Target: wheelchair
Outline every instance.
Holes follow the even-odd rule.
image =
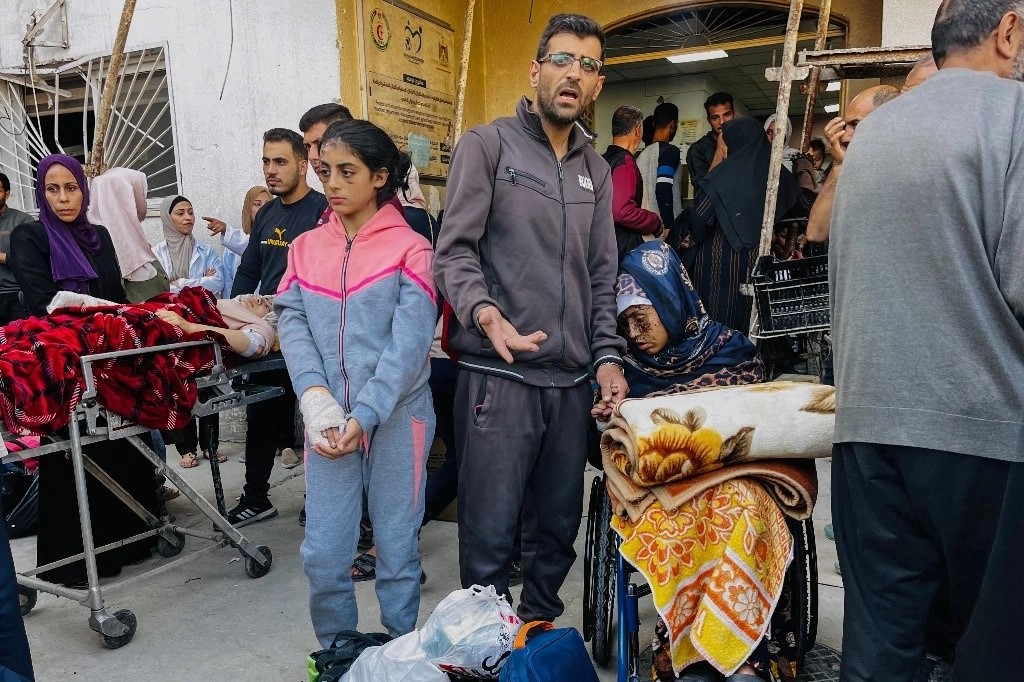
[[[605,667],[609,664],[614,639],[617,652],[617,682],[640,682],[640,633],[639,600],[651,594],[651,589],[645,580],[638,584],[631,580],[635,570],[619,553],[620,538],[611,527],[612,511],[603,476],[594,478],[590,494],[585,546],[583,632],[585,640],[590,642],[595,664]],[[811,520],[796,521],[787,517],[787,524],[794,539],[794,557],[785,579],[784,596],[787,589],[791,600],[790,607],[796,622],[796,664],[802,666],[804,656],[815,646],[818,614],[818,584],[814,529]]]

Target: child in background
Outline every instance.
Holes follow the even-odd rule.
[[[423,517],[426,458],[435,427],[430,390],[428,356],[436,320],[436,292],[431,272],[433,256],[429,242],[411,230],[397,209],[386,204],[403,184],[411,162],[385,132],[365,120],[332,123],[320,143],[320,176],[333,213],[328,223],[295,239],[290,249],[287,269],[275,299],[281,345],[306,427],[307,534],[300,550],[310,589],[310,613],[316,635],[326,649],[340,630],[357,629],[358,615],[350,567],[356,554],[364,486],[378,550],[376,588],[383,626],[395,637],[414,630],[419,609],[421,569],[417,533]]]

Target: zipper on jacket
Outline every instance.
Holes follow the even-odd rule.
[[[567,211],[564,190],[564,181],[562,162],[558,160],[556,155],[556,161],[558,172],[560,197],[562,216],[561,252],[560,256],[561,272],[561,297],[559,321],[561,336],[561,344],[559,356],[559,364],[564,360],[566,342],[565,323],[564,319],[566,303],[565,261],[567,241]],[[554,378],[552,375],[549,380],[552,387],[554,385]]]
[[[341,373],[344,385],[344,405],[342,406],[345,411],[347,416],[350,410],[349,380],[345,365],[345,356],[343,344],[343,340],[346,320],[347,304],[347,268],[354,240],[355,239],[346,237],[346,246],[341,279],[341,292],[342,296],[339,335],[339,357]]]
[[[541,187],[546,187],[547,183],[543,180],[526,172],[507,166],[506,170],[510,178],[511,183],[514,185],[519,184],[518,181],[520,177],[529,181]]]

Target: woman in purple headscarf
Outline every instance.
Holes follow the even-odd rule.
[[[25,307],[30,315],[45,315],[47,306],[58,291],[64,290],[88,294],[116,302],[127,302],[115,250],[109,234],[104,227],[92,225],[87,218],[89,191],[82,165],[72,157],[64,155],[51,155],[41,160],[37,173],[36,199],[40,220],[20,226],[12,232],[10,265],[24,293]]]
[[[8,261],[23,292],[25,307],[30,315],[42,317],[56,292],[63,290],[89,294],[106,300],[127,303],[114,245],[106,228],[88,222],[89,189],[81,163],[67,155],[50,155],[40,162],[37,174],[36,198],[40,220],[18,226],[11,232],[11,253]],[[53,455],[40,458],[39,477],[39,520],[37,550],[37,565],[44,565],[83,551],[72,465],[67,459]],[[156,484],[153,467],[124,439],[86,446],[86,454],[150,511],[157,513]],[[96,547],[142,533],[148,527],[92,477],[87,477],[90,512]],[[96,557],[100,576],[116,576],[124,565],[148,558],[153,543],[151,539],[134,542]],[[80,561],[40,574],[40,578],[78,588],[86,583],[84,562]]]

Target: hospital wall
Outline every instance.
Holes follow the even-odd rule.
[[[312,105],[338,99],[340,62],[334,0],[304,0],[300,3],[269,4],[256,0],[233,0],[233,55],[229,3],[204,0],[138,0],[127,43],[128,50],[166,43],[179,181],[182,194],[191,200],[198,215],[214,215],[237,225],[245,192],[251,185],[262,184],[262,133],[273,126],[297,129],[299,116]],[[35,61],[70,60],[111,52],[124,0],[73,0],[67,3],[70,48],[35,48]],[[33,12],[43,13],[53,0],[3,0],[0,12],[0,69],[7,71],[24,65],[22,39]],[[160,239],[157,220],[147,220],[147,235],[153,240]],[[42,36],[49,40],[59,37],[59,20]],[[206,230],[199,226],[196,235],[206,240]]]

